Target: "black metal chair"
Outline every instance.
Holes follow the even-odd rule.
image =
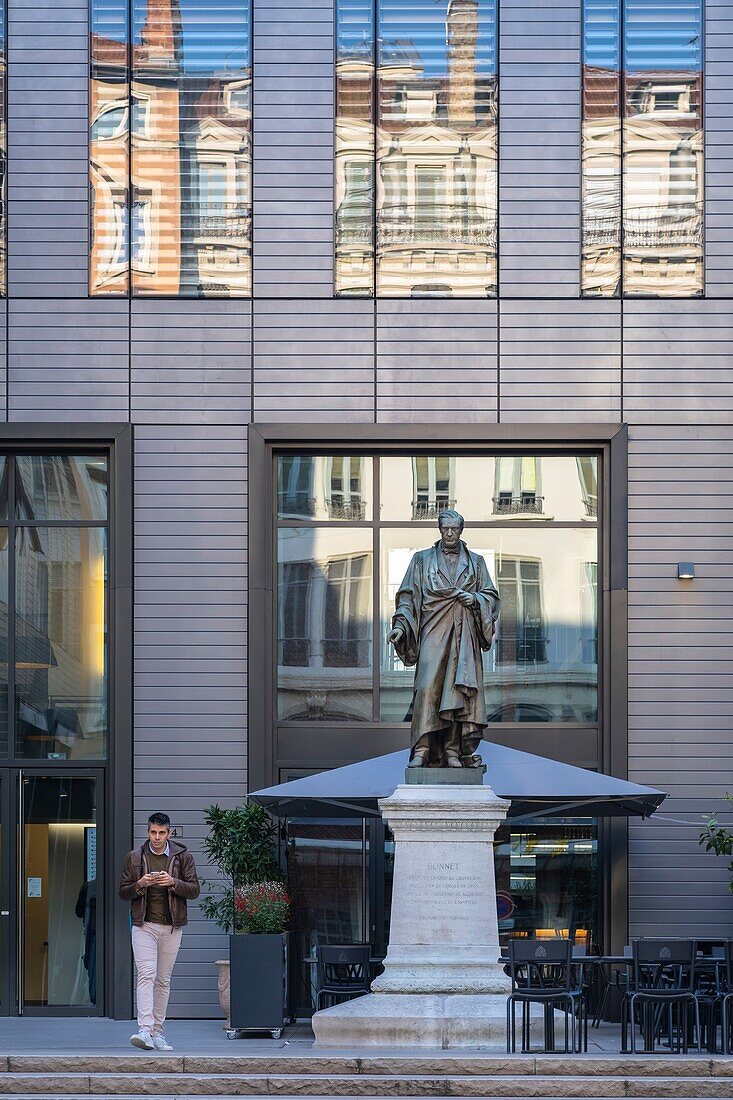
[[[573,965],[573,944],[569,939],[512,939],[509,943],[509,971],[512,982],[512,989],[507,1002],[507,1052],[516,1052],[516,1023],[515,1010],[517,1003],[522,1005],[522,1053],[531,1052],[531,1020],[530,1005],[535,1004],[542,1005],[544,1012],[544,1052],[555,1052],[555,1009],[562,1010],[564,1014],[565,1034],[564,1053],[587,1050],[587,1011],[584,991],[575,978],[581,968]]]
[[[320,1010],[322,997],[330,997],[332,1005],[336,998],[348,999],[368,993],[370,985],[370,944],[354,944],[352,945],[319,945],[316,949],[316,1009]]]
[[[700,1019],[699,1004],[695,994],[695,944],[693,940],[657,939],[640,939],[633,942],[633,987],[622,1001],[622,1052],[629,1052],[626,1040],[629,1024],[631,1033],[631,1053],[637,1053],[635,1028],[637,1015],[643,1036],[645,1052],[654,1053],[656,1040],[664,1036],[670,1052],[688,1052],[688,1010],[692,1010],[695,1023],[696,1046],[700,1049]]]
[[[719,983],[719,991],[718,1004],[722,1007],[721,1018],[721,1049],[724,1054],[733,1054],[733,1035],[731,1034],[733,1022],[733,940],[728,939],[723,942],[723,959],[718,967]],[[714,1019],[717,1014],[717,1004],[714,1008]]]

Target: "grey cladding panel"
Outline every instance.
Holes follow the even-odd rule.
[[[261,300],[255,302],[255,421],[373,421],[374,414],[374,302],[350,300]]]
[[[624,304],[624,415],[630,423],[647,424],[684,423],[697,424],[705,417],[719,423],[733,423],[733,385],[731,381],[731,367],[733,363],[733,329],[728,301],[697,300],[640,301],[627,300]]]
[[[87,224],[88,220],[87,86],[88,82],[88,20],[86,0],[65,0],[48,8],[28,0],[8,0],[8,226],[9,280],[12,295],[39,297],[86,296],[88,284]]]
[[[62,301],[46,299],[10,300],[9,307],[9,354],[8,373],[9,419],[21,421],[128,421],[128,311],[126,302],[97,299]]]
[[[580,129],[580,0],[564,0],[557,4],[526,5],[525,0],[506,0],[501,9],[500,96],[500,287],[501,296],[574,297],[579,293],[580,217],[579,197]]]
[[[279,297],[331,296],[333,288],[333,126],[334,32],[333,5],[322,0],[310,0],[277,4],[256,0],[254,17],[254,271],[256,293]]]
[[[202,849],[204,808],[214,800],[229,806],[241,801],[246,790],[246,431],[242,426],[137,426],[135,451],[136,569],[135,614],[135,797],[136,835],[143,835],[150,810],[164,807],[182,830],[204,876]],[[222,953],[222,938],[194,906],[173,982],[171,1016],[187,1016],[205,974],[212,990],[216,990],[214,962]],[[194,1014],[215,1015],[213,993]],[[226,585],[219,584],[225,569]]]
[[[377,409],[379,421],[412,422],[496,421],[497,360],[496,335],[497,302],[490,300],[467,301],[444,299],[431,301],[412,300],[380,300],[377,304]]]
[[[619,421],[621,408],[620,307],[619,302],[585,301],[503,301],[500,305],[500,346],[501,350],[500,395],[501,420],[506,422],[543,421]]]
[[[132,302],[132,335],[131,358],[132,419],[138,423],[196,423],[241,424],[250,419],[251,389],[251,302],[237,300],[150,300]]]
[[[667,790],[670,796],[652,822],[630,825],[630,934],[720,935],[730,918],[725,863],[703,854],[696,843],[701,813],[721,807],[722,794],[733,788],[733,752],[729,744],[733,708],[733,639],[730,633],[730,594],[733,589],[733,554],[725,520],[730,513],[725,498],[733,482],[733,438],[729,427],[698,423],[694,426],[633,426],[630,433],[629,670],[629,778]],[[693,583],[677,580],[677,561],[695,560],[697,577]]]

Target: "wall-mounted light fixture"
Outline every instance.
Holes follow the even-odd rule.
[[[678,579],[695,579],[695,564],[692,562],[679,562],[677,567],[678,573]]]

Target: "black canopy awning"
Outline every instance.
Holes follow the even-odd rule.
[[[510,801],[509,818],[584,816],[650,816],[667,796],[664,792],[496,744],[483,741],[479,750],[488,769],[483,780],[501,797]],[[403,781],[410,750],[403,750],[280,784],[252,793],[249,797],[278,817],[314,817],[379,816],[378,800],[391,795]]]

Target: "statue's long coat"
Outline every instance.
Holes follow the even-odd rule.
[[[460,555],[454,582],[444,570],[439,541],[433,546],[414,555],[397,594],[393,625],[403,628],[404,636],[395,648],[400,658],[406,666],[417,665],[412,710],[412,745],[424,734],[445,730],[455,721],[461,722],[462,733],[477,745],[487,720],[483,683],[482,651],[490,648],[499,611],[499,597],[483,557],[470,551],[463,541],[460,545]],[[460,589],[477,595],[477,603],[469,609],[459,602],[458,595]]]

